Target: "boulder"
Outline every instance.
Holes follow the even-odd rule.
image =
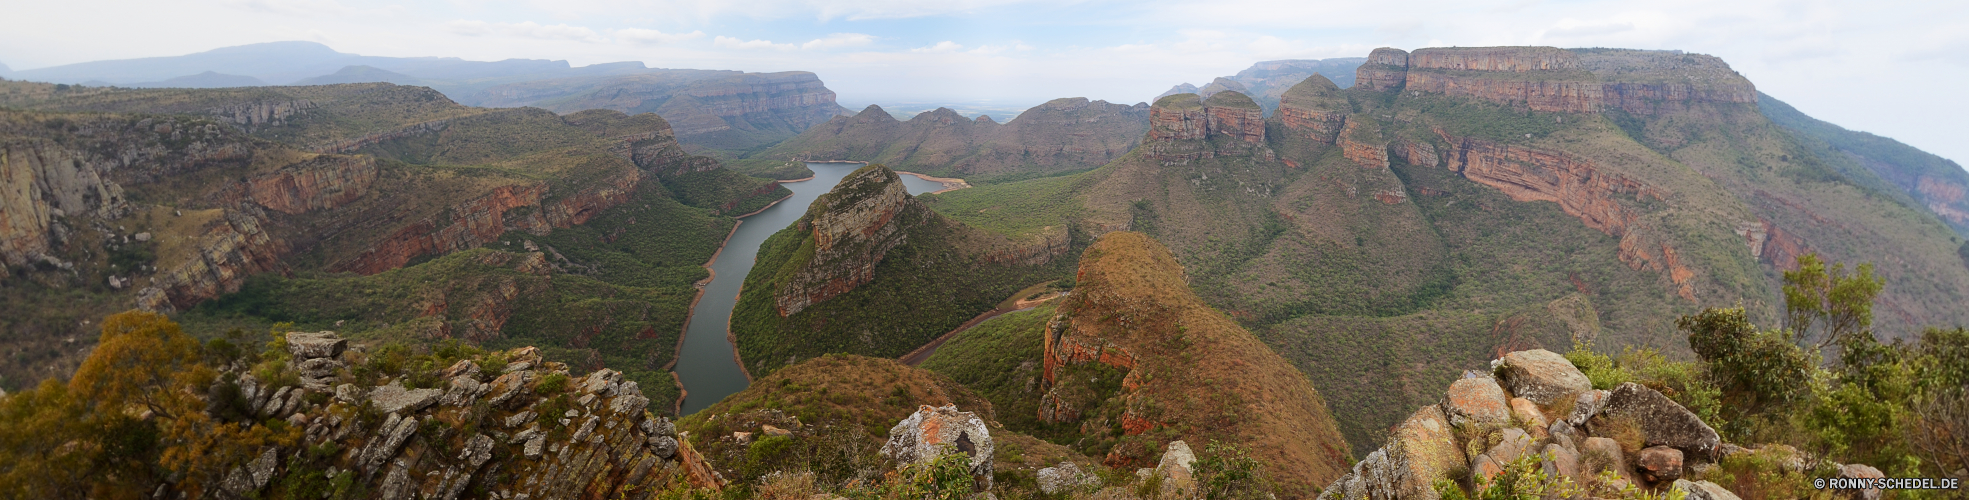
[[[1664,445],[1679,449],[1691,458],[1703,461],[1713,461],[1714,454],[1720,444],[1720,438],[1716,431],[1694,414],[1655,390],[1630,382],[1615,388],[1608,396],[1602,417],[1629,419],[1638,425],[1645,436],[1646,446]],[[1595,418],[1588,423],[1602,422],[1601,418]]]
[[[1387,445],[1371,453],[1339,480],[1329,485],[1319,496],[1320,500],[1365,498],[1378,499],[1437,499],[1433,486],[1435,480],[1448,479],[1470,465],[1457,442],[1454,431],[1440,406],[1424,406],[1396,428]]]
[[[1555,443],[1546,445],[1542,452],[1546,455],[1541,464],[1542,471],[1549,477],[1557,478],[1562,477],[1573,478],[1576,482],[1580,480],[1578,454],[1574,451],[1561,446]]]
[[[928,462],[948,453],[963,453],[969,456],[970,471],[976,488],[982,491],[991,488],[992,482],[994,445],[984,421],[972,413],[959,411],[955,405],[936,407],[924,405],[917,411],[891,428],[888,440],[880,452],[895,461],[900,465]]]
[[[1529,400],[1541,406],[1548,406],[1562,397],[1566,397],[1592,389],[1588,378],[1561,355],[1544,349],[1511,352],[1493,363],[1496,372],[1504,381],[1512,394]]]
[[[1673,483],[1673,487],[1686,493],[1686,500],[1742,500],[1738,496],[1717,484],[1707,481],[1698,481],[1678,480]]]
[[[480,366],[472,360],[465,359],[459,361],[448,367],[439,374],[441,378],[451,379],[462,376],[475,378],[480,374],[481,370]]]
[[[289,352],[297,359],[334,358],[341,355],[347,347],[347,340],[340,337],[332,331],[320,332],[290,332],[286,334],[287,346]]]
[[[1443,404],[1443,411],[1453,426],[1467,426],[1479,436],[1492,430],[1510,426],[1511,415],[1506,395],[1495,379],[1483,377],[1479,378],[1465,378],[1455,381],[1448,390],[1446,399]]]
[[[651,453],[659,458],[668,460],[674,456],[678,450],[679,444],[676,438],[672,436],[652,436],[648,441]]]
[[[1863,478],[1870,479],[1880,479],[1885,477],[1882,471],[1870,466],[1862,464],[1846,464],[1839,467],[1839,477],[1849,479]],[[1882,495],[1882,490],[1875,488],[1860,490],[1840,490],[1841,497],[1848,498],[1855,498],[1865,500],[1878,500]]]
[[[296,365],[298,371],[304,376],[318,378],[327,378],[335,376],[336,371],[345,365],[334,358],[312,358],[301,362]]]
[[[1511,416],[1518,421],[1535,430],[1534,434],[1545,432],[1548,425],[1544,415],[1534,403],[1524,398],[1510,398]]]
[[[1476,480],[1488,481],[1495,477],[1503,472],[1503,468],[1496,460],[1489,456],[1480,454],[1471,464],[1472,478]]]
[[[1195,496],[1198,489],[1192,466],[1196,459],[1194,454],[1184,441],[1170,441],[1154,472],[1163,476],[1162,491],[1176,498],[1189,498]]]
[[[379,411],[386,413],[399,413],[414,412],[437,402],[443,393],[435,389],[421,389],[409,390],[401,386],[399,382],[393,382],[389,385],[378,387],[370,391],[369,398]]]
[[[1062,492],[1079,489],[1090,489],[1101,485],[1098,477],[1085,473],[1075,463],[1062,461],[1059,465],[1040,469],[1037,473],[1037,480],[1040,490],[1049,495],[1058,494]]]
[[[1535,441],[1521,429],[1513,428],[1507,428],[1501,431],[1503,437],[1498,444],[1490,448],[1485,454],[1490,456],[1501,464],[1508,464],[1521,458],[1526,454],[1534,451],[1533,446]]]
[[[762,425],[762,432],[769,436],[791,436],[791,431],[768,424]]]
[[[265,488],[273,476],[279,461],[279,447],[268,447],[260,456],[247,464],[247,469],[250,476],[254,490]]]
[[[1580,445],[1582,472],[1591,475],[1597,475],[1600,471],[1611,470],[1622,475],[1627,475],[1627,471],[1623,452],[1618,443],[1609,438],[1599,437],[1587,437]]]
[[[1584,426],[1591,417],[1597,416],[1605,405],[1610,391],[1602,390],[1591,390],[1579,394],[1575,399],[1575,403],[1572,410],[1562,421],[1575,427]]]
[[[334,391],[336,400],[351,404],[356,404],[366,398],[366,394],[359,388],[352,384],[342,384],[335,387]]]
[[[1637,470],[1645,481],[1655,484],[1674,481],[1681,478],[1683,465],[1683,455],[1681,451],[1671,447],[1658,445],[1643,449],[1637,455]]]

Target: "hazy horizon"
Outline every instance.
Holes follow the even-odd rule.
[[[183,55],[225,47],[288,40],[316,41],[343,53],[396,57],[456,57],[468,60],[549,59],[579,65],[638,60],[650,67],[815,72],[853,109],[869,103],[951,103],[1011,110],[1066,96],[1129,104],[1144,101],[1180,82],[1201,85],[1264,60],[1360,57],[1375,47],[1530,45],[1678,50],[1720,56],[1764,91],[1821,120],[1899,140],[1950,159],[1969,159],[1969,146],[1956,139],[1953,116],[1969,114],[1969,98],[1920,88],[1969,76],[1969,6],[1906,2],[1893,5],[1828,2],[1659,2],[1644,6],[1608,1],[1467,3],[1421,0],[1399,9],[1344,2],[1278,3],[1250,0],[1215,2],[1154,2],[982,0],[933,4],[886,0],[579,0],[559,2],[397,2],[366,0],[234,0],[205,5],[167,5],[119,0],[50,3],[6,1],[18,21],[0,35],[0,62],[15,72],[92,61]]]

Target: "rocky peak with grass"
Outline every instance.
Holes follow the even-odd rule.
[[[1169,162],[1182,162],[1219,156],[1246,156],[1266,151],[1264,116],[1262,108],[1247,96],[1235,91],[1225,90],[1203,98],[1196,94],[1175,94],[1158,99],[1149,111],[1149,129],[1144,139],[1147,156]]]
[[[857,170],[846,177],[831,191],[817,199],[796,226],[801,232],[810,233],[811,249],[804,247],[795,261],[788,263],[793,273],[779,288],[774,297],[780,316],[788,316],[799,312],[808,306],[847,292],[874,279],[875,268],[886,252],[905,242],[908,230],[897,217],[907,210],[925,211],[907,191],[897,174],[882,165],[870,165]]]

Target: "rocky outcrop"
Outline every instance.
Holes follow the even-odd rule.
[[[320,155],[313,158],[282,167],[274,171],[257,175],[247,179],[240,184],[242,192],[234,197],[248,199],[262,207],[291,215],[336,208],[354,201],[367,194],[380,173],[374,158],[365,156]]]
[[[1571,480],[1593,498],[1610,495],[1632,480],[1662,488],[1670,487],[1680,478],[1685,452],[1699,460],[1712,461],[1717,444],[1712,430],[1705,442],[1694,429],[1708,429],[1684,409],[1649,389],[1630,383],[1615,391],[1622,396],[1594,396],[1590,389],[1573,383],[1586,377],[1558,354],[1542,350],[1512,352],[1493,363],[1502,381],[1482,372],[1469,372],[1452,386],[1447,400],[1417,411],[1389,437],[1388,444],[1368,455],[1346,476],[1326,487],[1320,499],[1436,499],[1438,482],[1471,486],[1475,477],[1491,478],[1515,461],[1529,457],[1540,462],[1536,470],[1550,478]],[[1629,456],[1609,435],[1618,420],[1621,433],[1636,428],[1647,444],[1660,446],[1640,451],[1637,463],[1626,463]],[[1477,426],[1473,416],[1499,412],[1504,397],[1527,409],[1513,411],[1538,416],[1534,419],[1505,417],[1503,426]],[[1571,406],[1569,417],[1544,427],[1534,425],[1543,415]],[[1618,479],[1612,484],[1600,482],[1599,472],[1612,471]],[[1532,432],[1513,425],[1524,421]]]
[[[119,184],[106,178],[106,172],[93,165],[85,154],[40,141],[22,141],[0,145],[0,272],[10,267],[39,264],[59,267],[64,262],[50,253],[53,247],[66,240],[71,227],[62,222],[68,217],[92,216],[107,219],[119,215],[125,208],[123,189]]]
[[[210,109],[205,113],[251,130],[263,127],[279,127],[287,124],[289,118],[297,114],[301,114],[318,107],[314,102],[306,99],[290,99],[231,104]]]
[[[873,279],[875,266],[887,251],[904,243],[908,230],[896,219],[906,210],[926,210],[915,203],[895,173],[880,165],[872,165],[858,170],[843,179],[832,191],[816,200],[797,227],[799,231],[809,234],[815,248],[811,255],[774,295],[776,306],[781,316],[792,315],[811,305],[845,293]]]
[[[1362,168],[1375,169],[1386,169],[1389,165],[1389,152],[1388,143],[1382,133],[1380,123],[1372,118],[1354,114],[1348,118],[1344,127],[1338,137],[1338,143],[1343,151],[1343,156]]]
[[[1211,134],[1221,135],[1233,140],[1256,144],[1265,142],[1265,127],[1262,109],[1246,95],[1233,91],[1224,91],[1207,96],[1203,102],[1209,121],[1208,126]]]
[[[639,386],[606,368],[575,378],[559,363],[544,362],[533,347],[493,354],[508,362],[503,373],[478,370],[485,357],[464,360],[439,374],[449,390],[401,388],[402,373],[390,384],[370,389],[342,382],[327,400],[303,397],[322,390],[260,383],[249,374],[238,375],[238,391],[263,418],[279,419],[300,430],[301,442],[255,450],[218,482],[224,496],[255,497],[280,484],[296,484],[286,478],[308,474],[353,484],[379,498],[460,498],[469,490],[490,498],[651,498],[675,477],[699,487],[721,487],[721,481],[687,445],[679,447],[674,426],[666,419],[650,415]],[[365,353],[324,348],[341,342],[331,332],[289,334],[311,347],[295,348],[296,360],[355,365]],[[156,493],[168,497],[185,484],[165,482]],[[560,390],[540,383],[550,377],[568,377]],[[340,449],[348,452],[316,456],[302,452],[311,449]],[[329,370],[346,375],[346,367]]]
[[[174,266],[167,263],[137,295],[137,307],[148,311],[171,312],[186,309],[206,299],[237,291],[250,275],[286,269],[279,259],[292,251],[288,244],[272,235],[264,225],[265,215],[248,204],[238,209],[211,210],[219,214],[205,222],[195,234],[189,235],[191,254]]]

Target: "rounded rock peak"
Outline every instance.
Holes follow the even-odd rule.
[[[1212,94],[1209,98],[1203,101],[1203,105],[1209,107],[1226,107],[1237,108],[1260,109],[1260,106],[1248,96],[1242,93],[1230,90],[1224,91]]]
[[[1408,64],[1408,59],[1409,53],[1400,49],[1389,47],[1375,48],[1370,54],[1368,58],[1368,63],[1390,65],[1400,67],[1406,67]]]
[[[1194,93],[1182,93],[1165,96],[1156,100],[1153,107],[1175,109],[1189,109],[1200,108],[1204,105],[1201,97]]]

